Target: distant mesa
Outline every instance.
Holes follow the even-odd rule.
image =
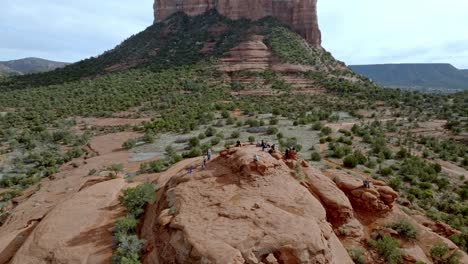
[[[447,92],[454,92],[468,90],[468,70],[460,70],[449,64],[387,64],[365,65],[351,65],[350,68],[354,71],[371,79],[375,82],[383,86],[389,87],[420,90]]]
[[[220,14],[233,19],[248,18],[246,19],[257,20],[267,16],[271,16],[276,18],[289,26],[303,37],[313,46],[321,46],[321,33],[319,29],[317,14],[317,0],[258,0],[254,1],[250,0],[155,0],[154,7],[155,19],[155,23],[163,21],[171,15],[177,12],[183,12],[190,16],[200,15],[211,9],[216,9]]]
[[[25,58],[23,59],[14,60],[8,61],[0,61],[0,75],[20,75],[34,73],[45,72],[52,71],[58,68],[63,68],[70,63],[52,61],[39,58]]]

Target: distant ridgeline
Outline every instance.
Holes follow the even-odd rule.
[[[349,66],[352,70],[371,79],[378,84],[388,87],[396,87],[406,89],[411,89],[438,92],[455,92],[468,90],[468,70],[460,70],[449,64],[381,64],[377,65],[355,65]]]
[[[25,74],[45,72],[52,71],[56,69],[65,67],[68,63],[52,61],[39,58],[26,58],[22,59],[6,61],[0,61],[0,75],[20,75]]]

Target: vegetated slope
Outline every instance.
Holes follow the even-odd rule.
[[[379,65],[353,65],[349,67],[356,72],[363,75],[384,86],[390,87],[413,88],[420,88],[443,90],[449,91],[454,90],[456,91],[468,89],[468,75],[464,72],[456,68],[449,64],[383,64]]]
[[[255,30],[265,35],[275,27],[286,27],[273,18],[269,17],[253,22],[247,19],[231,20],[218,14],[215,10],[210,10],[206,14],[195,17],[190,17],[182,13],[176,13],[163,22],[150,26],[145,30],[129,38],[113,49],[95,58],[93,57],[70,65],[52,72],[14,77],[5,82],[0,82],[0,90],[21,89],[69,82],[87,78],[92,78],[112,72],[125,70],[131,68],[145,68],[156,71],[173,67],[192,64],[211,57],[218,58],[233,47],[248,35],[249,31]],[[206,43],[210,43],[210,48],[206,49]]]
[[[0,76],[5,76],[21,74],[21,73],[14,70],[0,63]]]
[[[6,175],[0,182],[1,186],[8,189],[0,204],[0,221],[17,218],[8,215],[12,208],[18,215],[22,215],[13,198],[29,187],[32,193],[45,193],[52,189],[44,183],[39,190],[37,183],[49,182],[60,195],[67,196],[73,193],[66,187],[71,186],[74,191],[81,192],[80,186],[87,186],[87,179],[116,162],[121,164],[126,175],[134,175],[137,170],[150,173],[162,170],[183,158],[199,156],[226,136],[221,132],[210,137],[204,131],[203,136],[210,144],[189,140],[179,152],[167,147],[165,158],[138,168],[127,168],[128,152],[123,147],[135,145],[139,139],[122,139],[116,131],[144,131],[144,142],[163,141],[159,136],[167,134],[190,137],[209,127],[234,126],[238,129],[262,129],[271,126],[273,132],[286,121],[291,122],[291,132],[300,126],[321,137],[312,146],[327,167],[340,166],[343,161],[358,162],[364,177],[376,176],[394,186],[410,201],[407,208],[415,208],[462,231],[466,231],[466,187],[448,183],[427,160],[410,155],[402,150],[395,154],[387,144],[394,143],[403,148],[423,141],[409,133],[399,133],[402,138],[386,138],[385,132],[403,131],[417,125],[420,120],[455,119],[449,127],[466,130],[467,92],[448,96],[432,95],[380,88],[354,74],[324,50],[308,46],[303,39],[272,19],[253,22],[244,20],[232,21],[211,12],[193,19],[180,13],[159,25],[161,38],[148,34],[146,43],[137,41],[139,37],[132,37],[133,45],[126,45],[126,58],[114,50],[103,55],[112,56],[108,63],[100,57],[90,60],[104,69],[74,80],[80,71],[68,76],[58,69],[53,75],[37,74],[38,81],[58,84],[35,87],[34,83],[22,82],[31,89],[20,89],[19,80],[29,80],[14,77],[0,95],[0,142],[5,149],[0,149],[10,166],[0,172]],[[330,179],[307,177],[308,189],[342,185],[344,195],[331,197],[322,192],[320,200],[326,203],[327,218],[352,221],[349,204],[341,209],[332,203],[334,198],[344,201],[348,198],[353,206],[367,199],[373,202],[363,204],[377,209],[386,209],[396,196],[386,187],[382,196],[378,186],[366,191],[360,179],[328,169]],[[110,116],[122,111],[133,116],[141,115],[152,119],[136,127],[120,126],[109,130],[97,128],[84,124],[78,135],[73,134],[76,127],[74,116]],[[123,235],[116,232],[117,254],[131,254],[138,262],[141,243],[135,235],[137,223],[133,221],[132,231]],[[465,148],[457,147],[458,142],[440,143],[438,139],[424,144],[458,164],[464,163]],[[351,131],[334,131],[322,125],[328,120],[336,125],[343,111],[370,125],[355,125]],[[325,91],[318,96],[292,87],[282,78],[293,76],[310,80],[314,86],[323,87]],[[392,257],[401,258],[398,243],[390,239],[384,228],[371,245],[387,256],[386,243],[390,243]],[[301,188],[298,183],[306,174],[298,163],[289,170],[282,164],[284,171],[279,178]],[[74,245],[57,238],[42,250],[20,251],[20,253],[44,254]],[[274,135],[280,148],[295,146],[299,149],[300,142],[287,133]],[[101,143],[111,153],[110,157],[88,142],[93,135],[109,132],[107,140]],[[49,198],[27,196],[28,203],[43,214],[53,209],[43,206]],[[261,79],[258,87],[247,87],[236,82],[236,74]],[[227,181],[206,178],[226,187],[227,191],[243,178],[237,174],[239,167]],[[337,235],[347,238],[361,235],[351,224],[335,230]],[[157,205],[166,211],[168,217],[185,215],[181,207],[167,208],[163,199]],[[276,204],[282,216],[289,217],[297,212],[297,201],[291,201],[292,208]],[[102,243],[110,253],[111,223],[100,228],[108,242]],[[1,226],[1,230],[18,232],[18,228],[9,229],[10,224],[22,227],[32,219],[24,219]],[[188,181],[176,174],[171,184],[199,184],[195,176]],[[418,241],[426,243],[422,249],[427,254],[438,239],[429,240],[426,235]],[[18,242],[15,236],[0,236],[19,247],[25,238],[22,233]],[[244,214],[234,215],[229,211],[221,217],[245,222]],[[450,238],[465,249],[465,237],[456,235]],[[289,255],[289,250],[279,250],[271,259]],[[263,89],[268,91],[264,97],[248,93]],[[129,237],[137,244],[130,250],[125,250]],[[250,152],[242,157],[251,164],[254,156]],[[261,152],[261,161],[274,159],[265,152]],[[188,163],[176,164],[184,175]],[[170,246],[161,235],[154,242]],[[39,225],[48,227],[52,224],[45,217]],[[80,172],[73,175],[70,170],[62,170],[62,164],[66,169],[75,168]],[[102,212],[101,208],[90,207],[90,213]],[[334,157],[340,157],[336,164],[325,161]],[[376,259],[375,252],[370,249],[368,259]],[[311,223],[311,217],[293,217]],[[59,259],[59,255],[47,254],[46,258]],[[206,205],[196,212],[203,217]],[[458,249],[449,241],[445,240],[454,252]],[[86,221],[81,230],[87,229],[92,221]],[[266,59],[264,67],[258,67],[259,61]],[[269,178],[255,175],[254,179],[265,180]],[[71,177],[84,184],[72,184]],[[367,255],[369,247],[358,250]],[[383,199],[375,203],[377,193]],[[407,218],[404,213],[393,216]],[[309,130],[310,125],[321,132]],[[41,76],[56,77],[41,80]],[[201,165],[200,158],[193,166]],[[87,256],[74,251],[73,255]],[[41,202],[36,208],[35,198]],[[260,203],[260,211],[267,207]],[[34,246],[34,240],[25,244]],[[185,199],[197,203],[198,199]],[[118,165],[111,170],[121,170]],[[259,120],[257,116],[269,116]],[[78,198],[87,197],[84,192]],[[72,211],[81,217],[80,211]],[[394,120],[384,123],[385,118]],[[159,43],[157,48],[150,43]]]
[[[25,58],[23,59],[4,61],[0,62],[0,66],[1,65],[8,68],[17,73],[22,74],[38,73],[42,72],[46,72],[54,70],[58,68],[63,68],[70,63],[52,61],[39,58]]]

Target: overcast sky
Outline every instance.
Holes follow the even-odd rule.
[[[468,0],[355,0],[351,1],[337,0],[319,0],[319,19],[323,37],[323,46],[337,58],[349,64],[391,63],[406,62],[449,62],[460,68],[468,68]],[[54,0],[0,0],[0,60],[7,60],[25,57],[40,57],[54,60],[72,62],[95,55],[112,48],[123,40],[149,26],[153,22],[152,0],[76,0],[72,1]]]

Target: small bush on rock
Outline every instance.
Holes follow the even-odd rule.
[[[375,249],[378,254],[383,257],[387,264],[397,264],[402,262],[402,258],[400,250],[398,241],[394,239],[390,236],[389,235],[385,235],[379,239],[375,240],[372,240],[369,242],[371,246]]]
[[[389,224],[388,226],[396,231],[403,237],[406,239],[411,240],[416,240],[417,236],[417,231],[415,227],[409,222],[403,219],[396,222]]]

